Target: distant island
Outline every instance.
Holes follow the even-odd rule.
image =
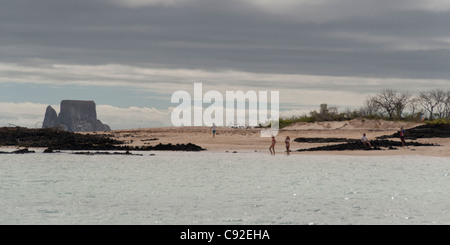
[[[50,105],[47,107],[43,123],[43,128],[56,128],[71,132],[82,132],[105,131],[110,131],[111,129],[108,125],[104,124],[99,120],[97,119],[96,106],[95,101],[70,100],[62,100],[60,106],[60,112],[58,116],[57,113]]]

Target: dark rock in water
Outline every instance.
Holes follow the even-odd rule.
[[[201,147],[192,143],[184,144],[159,144],[155,146],[145,146],[139,147],[121,146],[125,142],[112,139],[104,135],[81,134],[52,129],[31,129],[18,127],[12,128],[2,127],[4,128],[0,128],[0,145],[15,146],[19,140],[21,146],[28,147],[45,147],[49,148],[43,151],[46,153],[51,153],[57,150],[120,150],[129,151],[133,150],[140,151],[149,151],[153,150],[164,151],[201,151],[206,150]]]
[[[24,154],[31,153],[35,153],[35,151],[31,151],[27,148],[23,149],[20,149],[15,151],[9,152],[0,152],[0,154]]]
[[[20,142],[20,146],[25,147],[43,147],[50,148],[53,150],[113,150],[117,149],[119,144],[123,144],[125,142],[112,139],[103,135],[80,134],[76,133],[52,129],[32,129],[17,127],[12,128],[4,127],[0,129],[0,145],[15,146]]]
[[[111,130],[109,126],[104,124],[99,120],[97,119],[96,106],[94,101],[67,100],[63,100],[61,103],[61,110],[58,116],[56,116],[56,111],[50,106],[48,106],[45,115],[43,126],[43,128],[50,128],[57,127],[64,130],[71,132],[80,132],[103,131],[109,131]]]
[[[48,148],[44,150],[43,153],[54,153],[54,152],[53,148]]]
[[[122,155],[139,156],[143,156],[143,154],[133,154],[128,151],[124,152],[106,152],[92,152],[88,151],[86,152],[75,152],[72,154],[83,155]]]
[[[14,151],[11,153],[18,154],[22,154],[31,153],[35,153],[35,151],[31,151],[27,148],[23,149],[22,149]]]
[[[145,151],[150,151],[154,150],[159,151],[201,151],[206,150],[201,147],[192,143],[184,144],[160,144],[153,146],[132,147],[128,146],[123,146],[124,142],[110,138],[108,136],[100,134],[82,134],[47,128],[49,129],[32,129],[17,127],[2,127],[0,130],[0,145],[11,146],[17,146],[19,141],[21,147],[46,147],[45,153],[51,153],[56,150],[104,150]]]
[[[43,151],[43,153],[61,153],[61,151],[57,150],[55,150],[51,147],[48,148]]]

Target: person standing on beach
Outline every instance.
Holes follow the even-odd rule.
[[[365,147],[367,145],[371,148],[372,148],[370,143],[366,136],[366,134],[364,133],[361,139],[361,140]]]
[[[406,146],[405,145],[405,129],[404,131],[403,126],[400,131],[400,138],[402,143],[402,147]]]
[[[269,149],[271,153],[271,155],[275,155],[275,152],[274,147],[276,143],[275,137],[273,135],[272,138],[272,143],[270,147],[269,148]]]
[[[290,155],[290,138],[288,135],[285,140],[286,149],[287,155]]]
[[[212,130],[213,134],[213,138],[215,138],[216,130],[216,126],[214,122],[212,126],[210,129]]]

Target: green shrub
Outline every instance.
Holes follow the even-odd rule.
[[[436,120],[426,121],[426,124],[450,124],[450,120],[446,119],[434,119]]]

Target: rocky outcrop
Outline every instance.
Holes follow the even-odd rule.
[[[128,147],[127,149],[131,150],[152,151],[202,151],[207,150],[197,145],[191,143],[183,144],[173,144],[169,143],[167,144],[163,144],[159,143],[158,145],[152,146],[144,146],[140,147],[136,146],[137,147]]]
[[[94,101],[66,100],[62,100],[60,108],[61,108],[60,112],[58,116],[56,116],[56,111],[50,106],[47,107],[43,124],[43,128],[51,128],[58,127],[64,130],[71,132],[80,132],[103,131],[109,131],[111,130],[109,126],[104,124],[99,120],[97,119],[96,106]]]
[[[53,153],[62,150],[82,150],[109,151],[114,150],[129,151],[202,151],[206,149],[192,143],[182,144],[160,144],[153,146],[132,146],[124,145],[125,142],[111,138],[111,135],[101,134],[84,134],[51,129],[32,129],[17,127],[2,127],[0,130],[0,146],[6,146],[35,147],[48,147],[44,152],[47,153]],[[31,153],[33,152],[23,149],[25,150],[15,151],[16,154],[23,153]],[[11,152],[0,152],[6,154]]]
[[[2,127],[0,130],[0,146],[16,146],[29,148],[38,147],[46,147],[55,150],[113,150],[120,149],[120,145],[125,142],[113,139],[103,134],[83,134],[51,129],[33,129],[17,127],[12,128],[10,127]]]
[[[27,149],[29,148],[24,148],[26,149],[21,149],[14,151],[10,152],[6,152],[0,151],[0,154],[20,154],[35,153],[35,151],[31,151]]]
[[[405,139],[415,140],[419,138],[450,138],[450,124],[424,124],[426,125],[422,125],[412,128],[406,129],[405,132]],[[400,137],[400,133],[399,131],[391,135],[389,135],[377,137],[377,139],[399,138]]]
[[[50,106],[48,106],[46,110],[45,116],[43,124],[43,128],[51,128],[55,127],[59,124],[58,121],[58,117],[56,111]]]
[[[372,147],[367,146],[363,144],[360,140],[356,139],[347,139],[343,138],[340,140],[336,140],[340,138],[328,138],[330,139],[324,138],[319,140],[318,138],[298,138],[293,141],[299,142],[318,143],[326,143],[327,141],[331,143],[341,142],[345,142],[347,143],[329,145],[296,150],[300,152],[305,151],[333,151],[356,150],[382,150],[383,147],[389,150],[395,150],[403,145],[400,141],[382,140],[371,140],[370,142]],[[422,143],[409,141],[405,143],[405,146],[438,146],[434,144]]]

